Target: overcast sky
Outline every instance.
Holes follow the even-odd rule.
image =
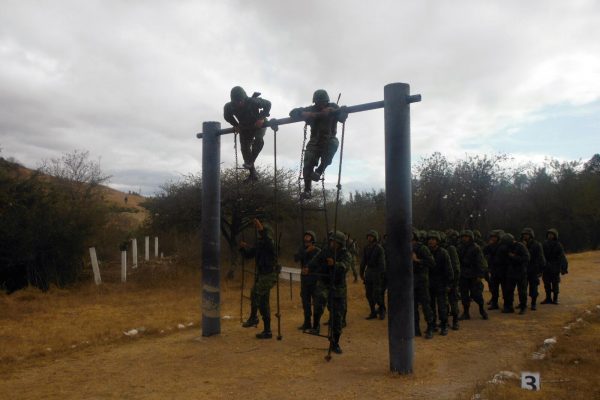
[[[108,1],[0,1],[0,145],[3,157],[12,157],[30,167],[74,149],[87,149],[95,160],[100,158],[103,170],[112,175],[111,187],[153,194],[164,181],[200,171],[202,142],[194,137],[206,120],[222,121],[222,109],[232,86],[241,85],[250,93],[258,91],[273,103],[272,117],[285,117],[294,106],[309,105],[314,89],[325,88],[333,98],[342,93],[340,104],[350,105],[383,99],[383,85],[393,82],[410,83],[412,93],[422,93],[423,102],[411,105],[413,162],[437,150],[451,158],[477,153],[507,152],[519,160],[543,161],[545,157],[586,160],[600,150],[600,2],[592,0],[496,1],[325,1]],[[343,181],[345,189],[383,187],[383,110],[350,115],[347,123]],[[278,165],[298,168],[303,126],[295,124],[280,128]],[[230,134],[222,140],[222,158],[225,167],[233,165],[233,139]],[[268,133],[259,164],[272,164],[272,134]],[[335,164],[327,172],[331,182],[334,178]]]

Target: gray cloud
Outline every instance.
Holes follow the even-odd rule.
[[[308,1],[296,4],[279,1],[170,2],[150,1],[57,1],[46,3],[4,0],[0,22],[0,142],[5,156],[12,156],[29,165],[75,148],[89,149],[114,176],[113,185],[155,188],[168,177],[200,169],[201,142],[193,137],[205,120],[222,120],[222,108],[233,85],[240,84],[250,91],[257,90],[273,102],[272,116],[283,117],[294,106],[309,104],[314,89],[324,87],[334,96],[341,91],[344,105],[383,99],[383,85],[399,81],[410,83],[413,91],[423,93],[423,102],[412,106],[413,150],[416,156],[440,149],[450,156],[462,155],[470,138],[492,135],[508,126],[515,126],[539,116],[539,111],[550,105],[591,103],[599,99],[600,87],[600,5],[593,1],[552,1],[536,2],[426,1],[420,2]],[[383,119],[380,110],[351,116],[348,123],[346,149],[348,181],[357,187],[381,186],[383,179]],[[282,127],[278,145],[282,165],[297,168],[303,129],[299,124]],[[222,159],[229,166],[233,161],[232,138],[223,138]],[[272,137],[268,135],[262,163],[272,163]]]

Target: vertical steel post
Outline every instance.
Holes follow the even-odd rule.
[[[414,309],[413,286],[412,251],[411,244],[412,216],[411,174],[409,84],[393,83],[384,86],[386,201],[387,264],[388,310],[388,323],[390,370],[402,374],[409,374],[413,372],[414,353]]]
[[[220,195],[221,191],[220,184],[220,137],[218,133],[220,126],[220,122],[203,122],[202,175],[202,336],[209,336],[221,333],[220,320]]]

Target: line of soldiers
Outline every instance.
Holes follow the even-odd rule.
[[[336,136],[338,122],[344,123],[348,116],[345,106],[339,107],[336,103],[332,103],[327,92],[321,88],[313,92],[312,105],[291,110],[288,116],[299,121],[304,121],[311,127],[311,134],[304,153],[303,167],[304,189],[300,196],[304,199],[310,198],[312,182],[320,180],[327,166],[331,164],[334,156],[339,146],[339,142]],[[224,105],[224,119],[231,124],[239,135],[242,156],[244,161],[243,167],[249,170],[249,175],[246,181],[255,181],[258,177],[254,164],[264,145],[265,125],[270,114],[271,102],[260,97],[260,93],[256,92],[249,98],[242,87],[237,86],[231,89],[230,95],[231,101]],[[276,124],[275,119],[271,122]]]
[[[414,302],[415,336],[421,336],[419,309],[423,314],[426,324],[425,338],[430,340],[438,329],[442,337],[448,334],[450,315],[452,319],[451,330],[459,330],[459,320],[470,320],[470,302],[475,302],[482,318],[487,321],[489,317],[484,305],[483,292],[486,279],[492,296],[487,310],[497,310],[501,287],[504,301],[502,312],[514,313],[514,291],[518,292],[520,314],[524,314],[527,307],[527,292],[531,298],[531,309],[536,310],[540,275],[543,279],[546,297],[540,304],[558,304],[560,275],[568,273],[568,263],[556,229],[548,229],[544,244],[537,241],[532,228],[524,228],[519,242],[512,235],[501,230],[491,231],[485,244],[477,231],[465,230],[460,233],[451,229],[445,232],[412,230],[412,254],[414,281]],[[326,306],[330,312],[331,350],[338,354],[343,353],[339,343],[343,329],[346,325],[347,303],[346,275],[351,270],[355,271],[356,242],[340,231],[329,233],[326,247],[319,249],[315,232],[308,230],[303,234],[303,242],[294,257],[301,267],[301,292],[304,320],[299,329],[311,334],[320,335],[321,321]],[[264,330],[255,337],[262,339],[271,339],[269,295],[278,278],[275,243],[270,226],[255,219],[254,224],[259,235],[256,244],[253,248],[243,241],[239,249],[244,257],[255,258],[257,272],[251,294],[251,312],[243,327],[258,326],[258,311],[263,318]],[[371,230],[367,232],[360,264],[360,276],[365,286],[365,292],[370,311],[366,320],[385,320],[386,262],[385,238],[381,241],[377,231]],[[459,299],[462,304],[462,313],[459,317]]]

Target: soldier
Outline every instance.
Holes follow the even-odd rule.
[[[261,93],[255,93],[249,98],[243,88],[239,86],[235,86],[230,93],[231,102],[226,103],[224,107],[224,119],[232,125],[235,131],[239,133],[241,150],[242,155],[244,162],[242,166],[250,171],[248,180],[257,180],[257,175],[254,163],[262,149],[264,145],[264,136],[266,132],[266,127],[262,127],[270,114],[271,104],[268,100],[259,97]]]
[[[451,291],[454,280],[452,265],[449,254],[444,248],[440,247],[441,239],[440,234],[436,231],[430,231],[428,234],[428,247],[433,257],[435,262],[429,272],[429,286],[431,301],[431,309],[435,310],[437,304],[437,311],[440,322],[440,334],[445,337],[448,333],[448,315],[447,294]]]
[[[490,232],[487,245],[482,249],[490,271],[489,285],[489,289],[491,293],[491,301],[490,299],[488,310],[495,310],[499,309],[498,303],[500,291],[500,287],[503,283],[504,279],[504,273],[503,266],[499,258],[499,250],[502,245],[499,241],[504,234],[504,230],[496,229]]]
[[[480,248],[474,241],[474,236],[472,230],[465,230],[461,232],[461,245],[458,250],[461,268],[461,275],[459,284],[463,309],[463,313],[460,317],[461,320],[470,320],[470,314],[469,310],[471,299],[478,304],[480,314],[484,320],[488,320],[488,315],[484,308],[483,293],[483,284],[481,280],[485,275],[485,260],[482,252]]]
[[[540,278],[546,264],[542,245],[539,241],[535,240],[534,232],[532,228],[524,228],[521,235],[521,239],[528,249],[530,256],[530,261],[527,267],[527,279],[529,288],[528,292],[531,299],[531,310],[533,311],[537,310],[536,301],[539,293],[538,289],[540,282]]]
[[[310,333],[319,335],[320,329],[319,322],[329,298],[332,335],[330,346],[333,352],[340,354],[343,352],[339,345],[339,341],[342,331],[342,318],[344,303],[347,294],[346,279],[346,274],[350,261],[350,256],[345,247],[345,236],[343,232],[338,231],[329,237],[329,245],[318,253],[309,263],[309,270],[318,272],[319,278],[317,285],[318,295],[314,315],[314,325]]]
[[[529,264],[530,256],[524,244],[515,240],[514,236],[510,234],[505,234],[501,240],[503,246],[502,253],[506,255],[500,258],[506,261],[505,267],[506,273],[503,288],[504,305],[502,313],[513,313],[514,291],[516,286],[518,291],[520,315],[525,314],[527,299],[527,265]]]
[[[305,184],[304,191],[301,196],[306,199],[311,197],[311,189],[312,181],[318,181],[328,165],[330,165],[339,145],[339,141],[336,137],[338,122],[344,123],[348,115],[345,111],[345,107],[340,108],[337,104],[330,102],[329,96],[325,90],[319,89],[314,92],[313,97],[313,101],[314,105],[303,108],[296,108],[290,111],[290,117],[297,120],[304,120],[311,128],[311,132],[310,139],[306,146],[304,157],[303,175]]]
[[[447,230],[445,239],[443,242],[443,247],[448,251],[453,269],[453,277],[454,277],[451,289],[448,294],[448,300],[450,308],[450,313],[452,316],[452,330],[459,330],[459,324],[458,320],[459,312],[458,301],[460,296],[459,293],[460,267],[460,262],[456,246],[457,245],[458,233],[454,230],[450,229]]]
[[[379,317],[380,320],[384,320],[386,311],[383,295],[383,278],[385,271],[385,255],[383,247],[379,243],[379,236],[378,232],[374,230],[369,230],[366,236],[368,242],[363,251],[363,255],[360,267],[360,275],[365,287],[366,295],[370,308],[370,314],[366,319],[371,320]],[[377,311],[375,308],[376,304],[378,307]]]
[[[316,302],[316,295],[317,277],[313,270],[311,272],[308,266],[310,261],[320,251],[319,247],[315,246],[316,240],[316,235],[313,231],[307,230],[303,236],[303,244],[294,256],[294,260],[300,263],[301,269],[301,290],[300,294],[304,313],[304,323],[297,329],[304,330],[308,330],[312,328],[311,322],[311,318],[313,314],[312,310]]]
[[[431,308],[431,302],[429,292],[429,270],[433,268],[435,261],[428,248],[419,241],[417,230],[413,229],[412,248],[412,254],[414,277],[414,308],[415,330],[415,336],[421,336],[421,332],[419,322],[419,314],[418,307],[420,304],[427,324],[427,328],[425,338],[429,339],[433,338],[434,326],[433,316]]]
[[[566,258],[562,244],[558,240],[558,231],[555,229],[549,229],[546,234],[546,239],[543,245],[544,255],[546,259],[546,265],[543,271],[543,279],[546,298],[541,304],[559,304],[558,300],[560,276],[568,273],[568,262]]]
[[[258,238],[255,247],[251,248],[245,241],[240,242],[240,253],[246,258],[255,258],[256,268],[255,282],[251,292],[251,313],[248,319],[241,325],[246,328],[258,325],[257,311],[259,310],[263,319],[264,327],[263,332],[256,334],[256,337],[260,339],[268,339],[272,338],[272,334],[270,326],[270,311],[269,298],[271,289],[276,283],[278,278],[278,274],[275,263],[275,243],[272,237],[272,229],[267,225],[261,223],[258,219],[254,219],[253,223],[258,232]]]
[[[356,259],[358,258],[359,254],[358,246],[356,240],[347,235],[347,238],[346,247],[349,252],[351,256],[351,268],[353,275],[354,280],[353,281],[355,284],[358,280],[358,273],[356,267]]]

